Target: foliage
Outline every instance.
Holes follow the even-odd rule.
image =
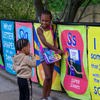
[[[15,19],[22,19],[31,20],[35,20],[36,18],[35,10],[33,2],[33,0],[0,0],[0,18]],[[60,15],[64,8],[64,6],[66,2],[66,0],[48,0],[48,10],[50,10],[54,16],[54,18],[56,18]],[[90,4],[91,5],[100,4],[100,0],[92,0]],[[85,0],[85,2],[81,5],[84,6],[85,6],[89,0]],[[45,5],[45,0],[42,0],[44,7]]]
[[[56,18],[60,15],[64,8],[64,6],[67,0],[48,0],[48,9],[53,13],[51,14],[56,15],[54,17]],[[100,0],[92,0],[89,5],[93,5],[100,4]],[[80,6],[83,7],[87,4],[87,3],[89,0],[85,0],[85,2]],[[45,7],[45,4],[44,5]],[[68,7],[67,6],[67,8],[68,8]]]
[[[67,0],[61,0],[63,1],[59,0],[49,0],[48,3],[48,9],[53,13],[51,14],[56,15],[53,17],[57,18],[62,11],[63,11],[64,5],[66,1]]]
[[[92,0],[89,5],[95,5],[100,4],[100,0]],[[84,6],[85,6],[89,0],[85,0],[85,2],[81,5]]]
[[[35,10],[33,4],[33,0],[1,0],[3,1],[0,0],[1,1],[0,4],[0,18],[15,19],[23,19],[32,20],[36,18],[35,14]]]

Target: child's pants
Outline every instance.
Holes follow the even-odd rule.
[[[18,76],[18,80],[16,81],[18,81],[19,91],[19,100],[32,100],[32,83],[31,79],[27,78],[29,79],[23,78],[19,78]]]

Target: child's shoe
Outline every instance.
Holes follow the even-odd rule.
[[[47,100],[52,100],[51,97],[47,97]]]

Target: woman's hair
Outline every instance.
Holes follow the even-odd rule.
[[[73,59],[71,57],[70,60],[71,61],[73,62]]]
[[[26,39],[19,39],[16,43],[16,50],[18,50],[18,51],[22,49],[23,47],[27,46],[27,45],[29,41]]]
[[[43,10],[40,15],[40,19],[41,17],[41,15],[44,14],[50,15],[50,19],[52,20],[52,15],[50,11],[48,10]]]

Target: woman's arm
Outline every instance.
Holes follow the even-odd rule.
[[[67,62],[70,69],[70,65],[68,61],[68,57],[67,60]]]
[[[84,74],[82,72],[78,72],[75,68],[74,66],[73,66],[76,73],[79,74]]]

